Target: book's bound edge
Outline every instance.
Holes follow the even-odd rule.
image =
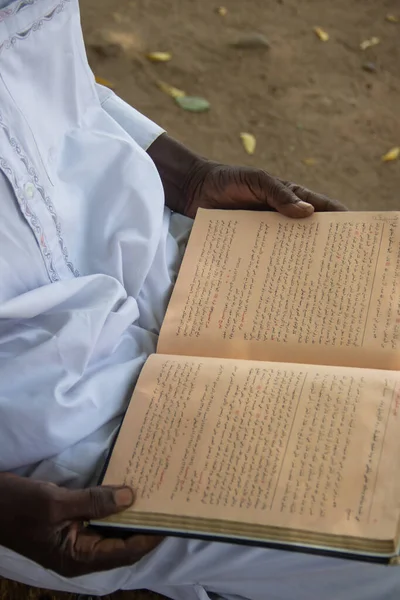
[[[241,538],[240,539],[222,535],[209,535],[204,533],[175,531],[158,529],[153,529],[134,527],[134,528],[104,524],[102,521],[93,521],[89,524],[105,537],[121,537],[125,538],[137,534],[184,538],[187,539],[198,539],[211,542],[215,542],[230,543],[245,546],[258,547],[281,551],[302,553],[321,556],[344,559],[358,562],[379,564],[396,566],[400,566],[400,557],[391,555],[386,556],[371,554],[361,554],[340,550],[318,547],[307,546],[299,544],[291,544]]]
[[[101,486],[103,482],[110,462],[112,454],[119,436],[122,426],[123,422],[124,422],[127,410],[127,406],[124,416],[120,425],[115,435],[115,437],[108,451],[107,456],[97,481],[97,485]],[[133,399],[131,398],[130,402]],[[120,485],[124,485],[123,483]]]
[[[192,226],[185,246],[185,250],[179,267],[177,276],[174,284],[172,290],[164,315],[161,325],[158,337],[155,354],[161,354],[159,351],[160,341],[163,336],[163,327],[168,317],[168,314],[171,307],[174,294],[178,281],[180,272],[184,263],[187,249],[189,245],[191,238],[194,237],[194,232],[196,228],[196,218],[194,218]],[[202,212],[206,212],[211,209],[207,209],[199,208],[196,214]]]

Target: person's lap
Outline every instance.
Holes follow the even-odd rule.
[[[226,600],[321,600],[393,600],[400,597],[400,570],[396,568],[305,554],[194,540],[167,538],[161,546],[134,566],[72,579],[67,579],[47,570],[0,546],[0,575],[33,586],[75,593],[102,595],[118,590],[149,589],[162,594],[174,600],[204,600],[217,597]]]
[[[218,598],[226,600],[339,600],[391,600],[400,597],[400,569],[308,555],[193,540],[168,538],[154,551],[134,566],[72,579],[66,579],[0,546],[0,576],[18,581],[25,584],[54,590],[96,595],[104,595],[120,589],[130,590],[146,588],[162,594],[174,600],[206,600]],[[169,256],[160,256],[159,261],[166,278],[175,279],[192,222],[179,215],[172,215],[169,231],[171,235]],[[146,295],[153,298],[157,291],[159,282],[156,276],[147,282],[147,290],[140,303],[146,303]],[[149,326],[162,320],[162,302],[153,316],[149,310]],[[103,443],[99,439],[99,448],[107,445],[106,438]]]

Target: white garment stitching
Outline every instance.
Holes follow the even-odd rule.
[[[40,185],[38,176],[33,166],[29,162],[28,158],[23,153],[20,145],[16,139],[11,134],[9,129],[5,124],[1,112],[0,113],[0,126],[3,130],[11,146],[18,155],[21,161],[24,165],[34,184],[37,190],[41,196],[47,209],[51,215],[56,229],[57,236],[63,257],[66,264],[75,277],[80,277],[79,271],[75,268],[73,264],[69,259],[69,254],[62,235],[62,229],[55,209],[50,197],[46,195],[44,188]]]

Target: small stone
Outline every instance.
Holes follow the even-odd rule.
[[[100,44],[94,44],[90,45],[90,49],[95,52],[97,56],[103,59],[110,58],[117,58],[123,53],[123,49],[118,44],[114,43],[102,43]]]
[[[124,54],[133,54],[143,51],[143,44],[141,39],[134,33],[112,30],[101,30],[96,32],[96,37],[88,43],[89,49],[97,54],[101,58],[116,58]]]
[[[367,62],[362,65],[363,70],[370,73],[376,73],[378,70],[376,65],[372,62]]]
[[[333,103],[333,100],[327,96],[322,96],[320,100],[321,104],[326,107],[331,107]]]
[[[349,97],[348,96],[347,101],[351,106],[356,107],[357,107],[359,103],[358,102],[357,98],[353,97]]]
[[[231,46],[238,49],[269,49],[270,45],[266,36],[260,33],[255,32],[253,33],[245,34],[232,43]]]

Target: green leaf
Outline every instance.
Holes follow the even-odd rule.
[[[185,96],[181,97],[176,97],[175,100],[180,107],[187,111],[196,112],[204,112],[210,109],[210,103],[205,99],[201,97],[189,96]]]

